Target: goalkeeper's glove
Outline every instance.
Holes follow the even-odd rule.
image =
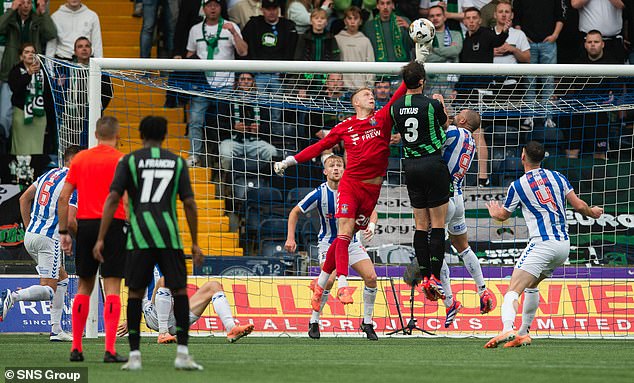
[[[288,156],[287,158],[279,162],[275,162],[274,165],[274,171],[277,175],[282,176],[284,175],[284,170],[290,166],[297,164],[297,162],[293,156]]]
[[[416,57],[416,61],[420,63],[424,63],[431,52],[432,45],[431,47],[432,42],[426,44],[422,44],[416,43],[415,51]]]

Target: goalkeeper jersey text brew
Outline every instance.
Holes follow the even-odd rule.
[[[162,249],[182,249],[182,243],[179,235],[176,212],[176,202],[177,194],[182,201],[193,196],[187,167],[183,159],[167,150],[156,147],[151,147],[138,150],[124,156],[118,165],[110,190],[123,195],[124,190],[128,192],[130,227],[128,234],[127,246],[128,250],[153,248]]]
[[[403,146],[404,158],[413,158],[422,157],[433,154],[440,154],[440,150],[446,139],[445,133],[442,126],[448,121],[442,105],[438,100],[431,99],[421,94],[407,94],[394,102],[391,106],[390,111],[394,126],[396,131],[401,134],[401,141]]]

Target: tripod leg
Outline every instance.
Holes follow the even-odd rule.
[[[391,335],[402,331],[404,333],[402,334],[407,334],[406,329],[403,318],[402,313],[400,309],[400,305],[395,289],[394,283],[392,278],[390,278],[390,283],[394,298],[397,311],[398,314],[401,327],[400,329],[396,329],[393,331],[386,334],[387,335]]]

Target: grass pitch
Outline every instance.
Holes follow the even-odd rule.
[[[481,382],[553,382],[557,383],[610,382],[634,382],[634,342],[623,340],[579,340],[535,339],[532,346],[513,349],[483,349],[485,339],[461,339],[408,337],[404,338],[382,338],[377,342],[371,342],[363,338],[323,338],[317,341],[306,338],[278,338],[247,337],[234,344],[228,344],[224,337],[190,338],[190,352],[205,369],[201,372],[180,372],[173,369],[176,345],[156,345],[156,338],[142,338],[141,348],[143,363],[143,372],[120,372],[120,366],[101,362],[103,355],[103,339],[84,341],[85,363],[72,363],[68,361],[70,344],[51,343],[45,335],[0,335],[0,367],[35,367],[88,367],[88,382],[146,382],[150,383],[169,382],[177,383],[184,382],[276,382],[400,382],[435,381],[476,383]],[[119,353],[128,355],[127,341],[120,339],[117,344]]]

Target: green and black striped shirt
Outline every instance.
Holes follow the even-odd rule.
[[[432,99],[421,94],[406,94],[394,102],[391,107],[390,111],[393,122],[394,129],[401,134],[401,141],[403,146],[404,158],[416,158],[438,153],[446,139],[445,132],[443,126],[447,120],[442,104],[437,100]]]
[[[176,199],[178,194],[181,201],[194,196],[190,181],[188,169],[183,159],[167,150],[157,147],[150,147],[137,150],[123,157],[119,163],[110,190],[123,195],[124,190],[128,192],[128,198],[131,230],[128,231],[127,250],[142,249],[183,249],[179,234],[176,210]]]

